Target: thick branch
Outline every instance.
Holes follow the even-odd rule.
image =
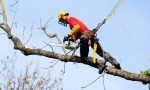
[[[12,38],[10,38],[14,44],[14,48],[21,51],[21,53],[22,51],[24,55],[37,55],[44,56],[49,58],[58,59],[61,61],[66,62],[73,62],[82,63],[88,65],[92,67],[94,67],[98,69],[98,66],[100,66],[101,61],[97,61],[97,63],[95,64],[93,64],[92,59],[92,57],[89,57],[87,61],[89,62],[83,61],[81,60],[79,56],[73,56],[73,57],[69,55],[63,55],[56,53],[54,53],[52,52],[39,49],[35,49],[27,48],[24,47],[19,39],[20,38],[18,38],[11,34],[12,35],[11,36]],[[138,81],[146,83],[150,83],[150,77],[139,74],[137,74],[121,70],[120,70],[107,66],[107,71],[106,73],[116,76],[117,76],[127,79],[127,80]],[[11,30],[4,30],[8,32],[5,33],[11,33],[9,31]],[[9,35],[10,35],[10,34],[7,34]],[[7,36],[9,37],[10,37],[10,36]]]
[[[128,80],[135,81],[139,81],[145,83],[150,83],[150,77],[148,76],[146,76],[139,74],[132,73],[127,71],[115,69],[110,67],[107,67],[107,70],[109,70],[105,73],[110,74],[116,76],[118,76],[124,78]]]
[[[0,25],[0,28],[4,30],[7,34],[9,39],[14,43],[14,49],[20,50],[24,55],[35,55],[44,56],[49,58],[58,59],[61,61],[66,62],[73,62],[82,63],[86,65],[88,65],[92,67],[94,67],[98,69],[98,66],[99,68],[101,63],[102,63],[99,59],[96,64],[93,64],[92,59],[92,57],[90,57],[86,60],[88,61],[81,60],[80,57],[76,56],[73,56],[73,57],[69,55],[63,55],[56,53],[54,53],[52,52],[39,49],[33,49],[24,47],[20,39],[17,37],[13,35],[12,34],[10,29],[8,25],[5,21],[4,19],[5,24]],[[108,66],[106,67],[107,71],[106,73],[109,74],[116,76],[118,76],[124,78],[128,80],[137,81],[145,83],[150,83],[150,77],[139,74],[137,74],[121,70],[119,70]],[[7,17],[6,16],[5,14],[3,18]],[[1,0],[0,1],[0,3],[2,3]]]

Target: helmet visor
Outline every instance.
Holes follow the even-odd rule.
[[[66,20],[60,19],[58,22],[59,24],[64,26],[67,27],[67,23],[68,24]]]

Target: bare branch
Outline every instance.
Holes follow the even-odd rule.
[[[23,37],[23,44],[24,42],[24,38],[25,26],[23,26],[23,33],[22,31]]]
[[[1,12],[1,13],[3,17],[4,24],[8,23],[7,22],[7,18],[5,12],[4,6],[3,5],[2,0],[0,0],[0,7],[2,11]]]
[[[4,25],[4,23],[0,23],[0,25]]]
[[[54,51],[52,47],[52,46],[45,42],[43,42],[47,45],[42,48],[42,49],[46,47],[46,46],[50,46],[52,50],[53,53]]]
[[[52,68],[57,64],[59,60],[57,60],[54,64],[48,67],[42,67],[43,69],[47,69]]]
[[[52,18],[50,18],[46,23],[43,28],[41,21],[42,23],[42,20],[40,20],[41,28],[44,32],[44,34],[50,38],[52,38],[56,37],[56,38],[60,45],[61,43],[62,45],[62,42],[60,38],[56,33],[52,34],[48,34],[47,30],[48,24]],[[64,47],[62,47],[63,52],[66,53],[66,51]]]
[[[15,1],[16,2],[12,5],[10,6],[15,6],[16,4],[16,7],[14,13],[13,20],[10,28],[12,29],[12,28],[15,23],[14,23],[17,12],[19,4],[19,0]]]
[[[0,35],[8,35],[5,33],[0,33]]]
[[[94,64],[93,62],[93,58],[92,57],[88,57],[87,60],[80,60],[82,59],[78,56],[64,55],[61,54],[48,51],[39,49],[35,49],[24,47],[24,46],[19,38],[15,36],[11,33],[11,29],[8,25],[7,23],[7,19],[5,13],[4,8],[2,4],[2,0],[0,0],[0,5],[3,11],[2,14],[4,20],[4,24],[6,25],[0,25],[0,28],[4,30],[6,33],[8,37],[8,39],[9,39],[13,42],[14,46],[14,49],[21,51],[23,54],[27,56],[28,55],[33,55],[44,56],[50,58],[57,59],[64,62],[73,62],[82,63],[86,65],[88,65],[95,68],[100,69],[98,68],[102,66],[101,65],[102,61],[98,60],[96,62],[98,63]],[[122,78],[133,81],[137,81],[145,83],[150,83],[150,77],[148,76],[146,76],[139,74],[132,73],[127,71],[121,70],[116,69],[109,66],[106,67],[107,71],[106,73],[109,74],[116,76],[122,77]]]
[[[15,3],[11,5],[12,7],[18,4],[19,2],[19,0],[15,0]]]
[[[47,28],[49,23],[53,18],[52,16],[45,24],[44,27]]]
[[[30,40],[32,36],[32,32],[34,24],[32,23],[30,36],[29,37],[25,44],[23,45],[26,46]]]

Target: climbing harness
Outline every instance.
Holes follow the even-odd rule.
[[[97,47],[97,43],[99,39],[97,37],[96,33],[94,33],[94,32],[90,30],[85,30],[87,31],[84,31],[82,36],[80,37],[84,39],[82,40],[87,40],[88,44],[88,46],[91,46],[92,42],[91,40],[93,40],[94,44],[93,49],[93,63],[96,64],[96,53]],[[81,40],[81,42],[82,42],[82,41]]]
[[[93,62],[95,65],[96,61],[96,54],[97,46],[97,42],[99,41],[98,37],[97,39],[95,35],[94,39],[94,43],[93,52]]]
[[[93,54],[93,62],[95,65],[96,61],[96,55],[97,45],[98,44],[94,43]]]

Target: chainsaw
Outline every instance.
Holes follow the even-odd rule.
[[[49,43],[49,45],[54,46],[60,47],[64,47],[65,49],[74,50],[78,47],[78,42],[73,42],[73,40],[71,39],[67,39],[69,40],[63,40],[63,43]],[[64,36],[64,38],[65,38],[65,37]]]

